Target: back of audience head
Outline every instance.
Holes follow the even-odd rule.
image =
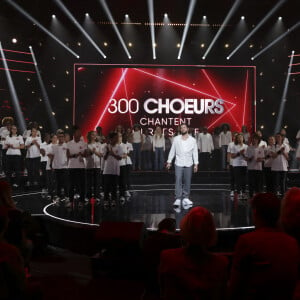
[[[200,207],[195,207],[189,211],[187,215],[185,215],[181,222],[180,227],[181,231],[181,235],[183,239],[187,244],[187,246],[195,246],[203,250],[207,250],[216,244],[217,237],[215,225],[212,214],[206,208]]]
[[[289,234],[293,236],[300,242],[300,188],[294,187],[287,191],[282,201],[281,214],[280,218],[280,222],[284,230]]]
[[[175,233],[176,231],[176,220],[173,218],[166,218],[159,222],[158,226],[158,230],[159,232],[170,233]]]
[[[272,193],[257,193],[259,194],[255,195],[252,201],[252,205],[254,222],[256,227],[270,227],[275,228],[278,226],[278,222],[280,213],[280,207],[281,203],[279,198],[278,198]]]
[[[7,209],[14,209],[15,207],[14,200],[13,202],[12,195],[12,191],[11,187],[9,183],[5,181],[0,181],[0,207],[3,207]]]

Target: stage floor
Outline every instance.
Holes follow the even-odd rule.
[[[156,230],[159,222],[166,217],[171,217],[176,219],[178,229],[179,228],[181,219],[189,211],[182,208],[178,210],[173,208],[174,196],[174,184],[165,183],[167,184],[138,184],[132,186],[131,196],[126,203],[122,205],[118,202],[116,207],[107,209],[103,207],[103,200],[97,205],[86,204],[82,207],[78,207],[78,203],[74,203],[73,207],[69,208],[65,207],[65,203],[54,204],[50,201],[39,191],[35,191],[14,195],[14,199],[17,203],[17,207],[30,212],[34,215],[45,215],[54,220],[68,224],[79,224],[93,226],[98,226],[102,221],[135,222],[144,222],[148,230]],[[231,230],[253,227],[250,206],[248,200],[240,200],[235,197],[230,197],[230,192],[227,184],[192,184],[190,199],[194,202],[194,206],[202,206],[208,209],[213,213],[216,225],[219,230]]]

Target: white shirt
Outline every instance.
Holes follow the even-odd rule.
[[[231,142],[228,144],[227,153],[230,153],[231,154],[232,149],[235,145],[234,142]],[[230,154],[229,165],[233,166],[232,165],[233,159],[232,160],[231,156]]]
[[[51,143],[50,144],[46,144],[45,149],[46,156],[45,154],[46,158],[47,156],[46,170],[51,170],[52,166],[51,165],[51,160],[48,156],[48,155],[52,150],[52,145],[55,145]]]
[[[259,147],[266,148],[267,148],[267,144],[266,141],[262,140],[261,140],[259,144]]]
[[[247,166],[247,162],[242,155],[240,155],[232,159],[232,166],[235,167]],[[241,145],[240,144],[236,145],[235,144],[232,148],[231,146],[231,152],[229,153],[235,154],[239,153],[241,150],[245,150],[244,154],[245,154],[247,149],[247,145],[245,144]]]
[[[245,153],[245,155],[246,157],[251,159],[252,160],[248,161],[248,170],[262,170],[262,160],[261,162],[257,162],[258,157],[259,158],[263,159],[265,157],[264,150],[264,149],[260,147],[256,147],[252,145],[249,145]]]
[[[39,137],[34,137],[30,136],[26,138],[25,146],[29,146],[29,148],[27,148],[27,152],[26,157],[29,158],[35,158],[40,157],[40,151],[39,147],[35,144],[31,145],[33,141],[37,141],[38,144],[41,145],[41,138]]]
[[[154,135],[152,140],[153,144],[153,150],[155,150],[155,148],[163,148],[164,151],[165,149],[165,139],[163,133],[161,137],[160,137],[156,135]]]
[[[122,152],[120,156],[124,156],[123,155],[128,153],[127,150],[127,145],[123,143],[120,143],[122,144],[118,144],[121,146]],[[127,162],[126,164],[127,157],[124,158],[123,157],[120,161],[119,159],[119,165],[122,166],[126,166]]]
[[[67,148],[68,150],[67,143],[63,143],[61,144],[50,144],[51,146],[48,150],[48,154],[52,154],[53,155],[52,166],[53,169],[64,169],[68,167]]]
[[[222,131],[220,134],[220,141],[219,143],[220,147],[226,145],[228,145],[231,141],[232,143],[232,133],[229,131],[226,132],[226,133]]]
[[[132,135],[132,139],[133,143],[142,143],[143,138],[143,134],[139,131],[133,131]]]
[[[94,151],[98,153],[103,154],[101,144],[98,142],[90,144],[89,145],[88,143],[87,148],[91,151],[86,158],[86,168],[89,169],[96,168],[100,168],[101,164],[101,157],[99,157],[96,153],[92,152]]]
[[[47,146],[50,145],[45,142],[44,142],[42,143],[41,143],[40,147],[40,151],[41,149],[45,150],[45,155],[44,157],[41,153],[41,162],[46,162],[48,161],[47,150]]]
[[[197,144],[195,138],[189,135],[187,139],[185,140],[182,139],[182,135],[177,135],[179,136],[174,137],[173,143],[170,150],[168,159],[168,163],[171,163],[174,157],[175,156],[176,156],[175,161],[175,165],[181,167],[189,167],[193,165],[193,164],[198,165],[198,153]]]
[[[267,148],[265,148],[265,156],[266,158],[264,163],[264,167],[267,168],[271,168],[273,162],[272,153],[273,152],[275,152],[275,146],[269,146],[271,145],[267,146]]]
[[[214,149],[213,140],[211,134],[209,133],[203,134],[205,133],[199,133],[198,136],[198,148],[200,152],[207,152],[211,153]]]
[[[124,145],[126,145],[127,153],[128,154],[126,158],[126,165],[132,165],[132,161],[130,155],[129,156],[130,152],[134,151],[133,150],[133,147],[131,143],[128,142]]]
[[[7,129],[8,128],[4,126],[0,128],[0,134],[1,144],[4,148],[5,142],[6,136],[7,138],[10,134],[10,131]]]
[[[21,135],[17,135],[19,136],[11,136],[13,137],[7,136],[4,143],[4,147],[8,149],[7,150],[6,155],[21,155],[21,151],[22,150],[18,149],[7,148],[8,145],[13,145],[13,147],[20,147],[20,145],[24,145],[24,141]]]
[[[120,174],[120,165],[119,160],[112,156],[113,155],[108,155],[107,159],[104,162],[103,176],[104,175],[115,175],[119,176]],[[114,153],[115,155],[122,156],[123,150],[120,144],[116,144],[115,146],[111,147],[111,145],[107,145],[104,150],[104,157],[108,150],[111,149]]]
[[[288,169],[288,162],[286,158],[285,158],[283,154],[279,154],[276,158],[273,158],[273,160],[271,168],[272,171],[287,171]],[[286,153],[289,153],[289,146],[285,144],[279,145],[277,143],[273,149],[273,153],[275,153],[282,149],[283,147],[283,151]]]
[[[87,148],[87,144],[81,140],[78,142],[74,142],[76,141],[72,140],[67,143],[67,149],[68,149],[71,156],[79,153],[83,154]],[[78,157],[73,158],[69,158],[68,167],[71,168],[85,168],[85,164],[84,161],[83,156],[79,155]]]

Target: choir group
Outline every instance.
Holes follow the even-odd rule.
[[[7,117],[2,120],[3,125],[0,129],[1,145],[1,171],[11,183],[14,188],[18,188],[22,184],[21,177],[22,172],[27,173],[25,186],[41,186],[51,199],[57,202],[64,199],[66,206],[70,206],[75,198],[79,197],[79,205],[83,205],[87,199],[104,197],[104,203],[106,207],[116,205],[117,197],[122,204],[130,197],[130,170],[152,170],[159,171],[163,170],[174,138],[163,132],[162,128],[158,125],[153,134],[137,125],[125,130],[122,125],[116,126],[115,130],[105,137],[100,126],[94,131],[89,131],[85,139],[82,135],[80,128],[73,126],[72,139],[69,134],[60,129],[54,134],[45,133],[42,140],[38,125],[34,122],[30,124],[28,129],[20,135],[12,117]],[[274,135],[269,137],[267,142],[262,139],[262,132],[258,131],[251,135],[247,130],[246,125],[242,127],[241,133],[231,132],[228,124],[224,124],[221,128],[216,128],[211,135],[204,126],[195,137],[198,145],[199,155],[199,171],[216,170],[230,170],[230,180],[231,196],[237,193],[240,198],[247,198],[246,191],[247,182],[250,197],[264,190],[276,193],[284,195],[286,188],[286,178],[289,165],[289,152],[291,148],[284,129]],[[298,145],[296,156],[300,161],[300,130],[296,137]]]

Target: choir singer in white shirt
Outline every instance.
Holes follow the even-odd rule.
[[[180,134],[174,138],[172,146],[170,150],[168,158],[166,168],[170,169],[172,162],[175,156],[175,193],[176,199],[173,205],[175,208],[179,208],[182,200],[182,204],[184,209],[191,207],[194,203],[189,199],[190,193],[191,180],[193,171],[196,172],[198,171],[198,152],[196,140],[188,134],[188,126],[185,124],[181,124],[180,129]]]

